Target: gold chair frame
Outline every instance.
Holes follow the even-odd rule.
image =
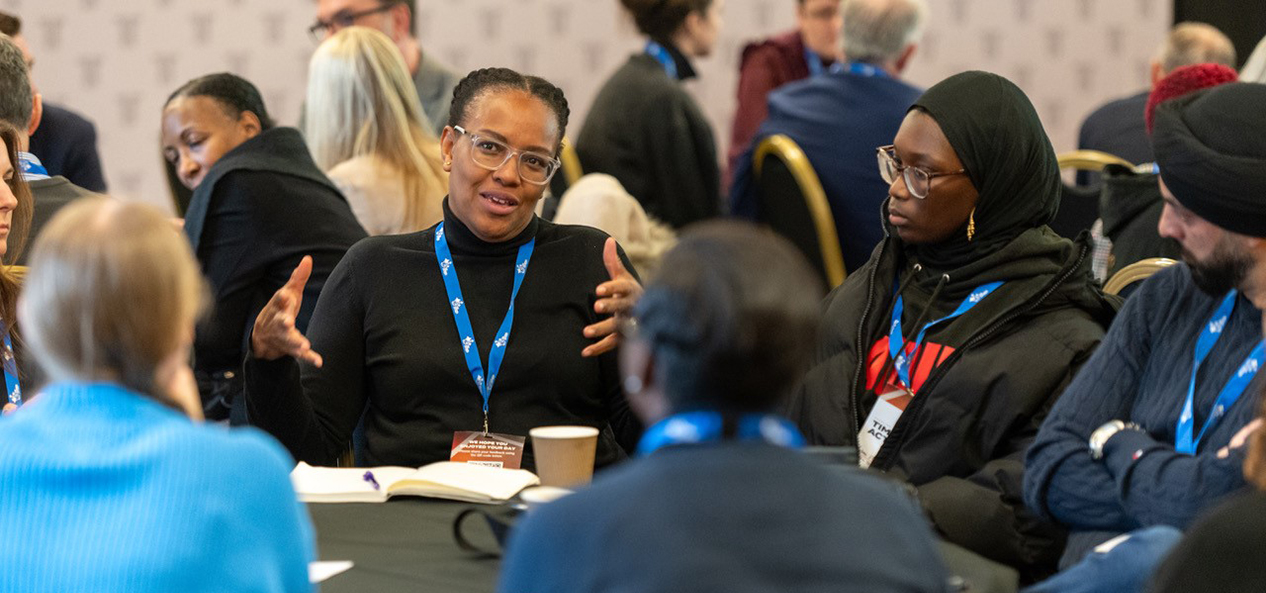
[[[1113,295],[1119,295],[1122,290],[1130,285],[1143,280],[1160,271],[1179,262],[1173,259],[1156,257],[1142,260],[1132,263],[1118,270],[1107,282],[1104,287],[1104,292]]]
[[[1117,156],[1100,151],[1092,150],[1077,150],[1057,155],[1057,161],[1060,169],[1072,168],[1077,170],[1092,171],[1100,171],[1106,166],[1112,164],[1125,166],[1132,169],[1135,165]]]
[[[759,181],[765,158],[772,155],[781,160],[788,168],[800,189],[813,220],[827,280],[830,288],[837,286],[845,280],[846,274],[837,231],[832,213],[820,180],[802,149],[788,136],[779,134],[766,138],[758,145],[753,158],[754,174]]]

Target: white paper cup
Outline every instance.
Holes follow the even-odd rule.
[[[589,483],[592,478],[598,429],[585,426],[547,426],[531,429],[529,432],[532,442],[537,473],[543,486],[553,486],[565,488]]]

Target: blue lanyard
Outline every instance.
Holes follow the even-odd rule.
[[[1231,289],[1204,328],[1195,346],[1194,361],[1187,396],[1177,426],[1175,441],[1175,450],[1190,455],[1195,454],[1203,437],[1240,398],[1264,361],[1266,354],[1266,343],[1259,342],[1218,395],[1213,408],[1199,434],[1193,438],[1194,430],[1194,392],[1197,373],[1204,360],[1222,335],[1236,304],[1238,292]]]
[[[14,353],[10,332],[6,331],[3,337],[4,352],[3,355],[3,371],[6,385],[8,389],[7,402],[20,407],[23,403],[17,363]]]
[[[535,238],[519,248],[515,261],[513,289],[508,310],[498,331],[489,355],[488,373],[486,377],[475,340],[473,330],[457,276],[457,272],[444,231],[444,222],[437,227],[435,241],[436,255],[458,331],[458,335],[468,367],[483,399],[484,431],[488,432],[488,415],[490,394],[505,354],[514,318],[514,305],[534,250]]]
[[[845,71],[845,67],[840,62],[836,62],[827,67],[824,64],[820,56],[815,52],[806,48],[805,51],[805,59],[811,76],[817,76],[826,72],[837,73]]]
[[[32,181],[50,178],[47,170],[42,164],[37,157],[30,153],[24,152],[18,152],[20,168],[24,181]]]
[[[885,78],[889,77],[888,73],[882,69],[873,65],[861,62],[849,62],[844,69],[849,73],[867,77]]]
[[[666,446],[718,442],[722,440],[723,418],[719,412],[707,411],[697,411],[676,414],[662,420],[649,428],[639,443],[637,451],[638,456],[644,456]],[[739,418],[737,436],[738,440],[753,441],[763,441],[776,445],[791,448],[799,448],[805,445],[804,439],[793,423],[782,417],[771,414],[746,414]]]
[[[894,362],[894,367],[903,385],[908,389],[913,390],[913,385],[910,376],[910,363],[906,353],[901,324],[901,318],[904,306],[902,297],[898,294],[894,305],[889,340],[890,356]],[[951,314],[928,323],[918,332],[913,353],[917,353],[929,328],[940,323],[953,319],[966,313],[1004,283],[1000,281],[983,285],[973,290]]]
[[[678,79],[678,69],[675,60],[666,48],[654,41],[648,41],[645,48],[645,52],[659,62],[667,73],[669,77],[675,80]]]

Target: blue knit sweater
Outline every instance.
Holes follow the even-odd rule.
[[[1235,450],[1228,458],[1218,459],[1215,454],[1253,417],[1266,372],[1258,375],[1233,407],[1205,435],[1195,456],[1178,453],[1174,447],[1176,426],[1185,400],[1191,374],[1195,341],[1223,298],[1206,295],[1194,286],[1187,265],[1176,265],[1149,279],[1127,302],[1103,342],[1056,403],[1027,454],[1024,493],[1029,508],[1072,529],[1063,565],[1070,563],[1094,545],[1116,534],[1145,526],[1168,525],[1185,529],[1195,516],[1246,485],[1242,473],[1244,449]],[[1200,369],[1195,386],[1194,421],[1197,432],[1203,426],[1219,393],[1261,337],[1262,313],[1241,295],[1222,335]],[[1106,443],[1103,461],[1091,460],[1087,443],[1091,432],[1113,418],[1138,423],[1145,430],[1120,432]]]
[[[184,416],[148,398],[110,384],[54,384],[15,413],[0,420],[0,546],[4,559],[0,564],[0,591],[195,592],[199,591],[308,592],[307,564],[315,555],[312,526],[289,481],[290,458],[276,442],[251,428],[233,431],[192,423]]]

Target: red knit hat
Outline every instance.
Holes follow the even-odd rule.
[[[1176,68],[1158,82],[1150,94],[1145,110],[1146,127],[1149,134],[1152,132],[1154,112],[1157,105],[1163,102],[1201,89],[1237,81],[1239,76],[1234,69],[1220,64],[1196,64]]]

